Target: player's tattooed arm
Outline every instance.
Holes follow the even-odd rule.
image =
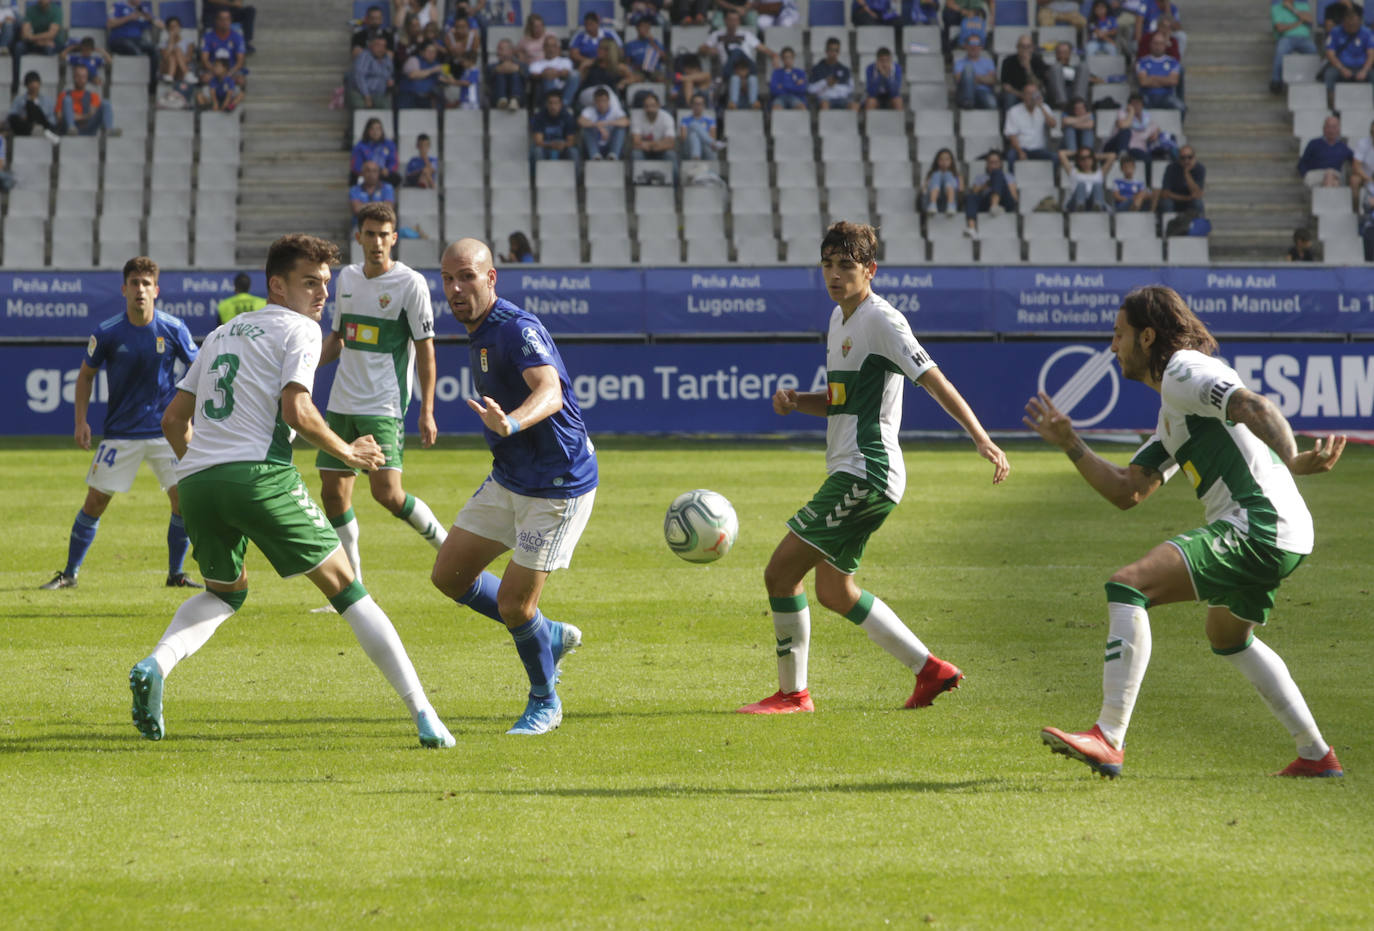
[[[1341,456],[1346,443],[1346,436],[1329,435],[1324,439],[1318,439],[1311,450],[1300,453],[1290,425],[1279,409],[1265,397],[1246,389],[1239,389],[1232,394],[1227,406],[1227,416],[1232,422],[1243,424],[1278,455],[1293,474],[1310,474],[1329,471]]]
[[[1063,450],[1085,480],[1101,495],[1120,509],[1127,509],[1142,501],[1156,490],[1163,481],[1159,473],[1139,465],[1119,466],[1092,451],[1074,429],[1068,416],[1058,410],[1047,394],[1041,392],[1027,401],[1023,423],[1048,442]]]

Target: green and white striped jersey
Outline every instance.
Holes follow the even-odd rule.
[[[1204,504],[1207,524],[1222,519],[1250,538],[1297,554],[1311,553],[1314,541],[1312,518],[1289,471],[1276,454],[1245,426],[1225,419],[1230,396],[1244,385],[1238,374],[1221,360],[1193,350],[1180,350],[1169,359],[1161,384],[1162,404],[1156,431],[1134,455],[1132,462],[1159,471],[1166,481],[1181,469],[1192,482],[1197,496]]]
[[[321,351],[321,330],[311,318],[273,303],[260,310],[242,313],[214,330],[206,339],[197,358],[178,385],[178,389],[195,395],[192,438],[186,455],[177,463],[179,479],[217,465],[234,462],[291,464],[294,433],[280,417],[282,391],[289,384],[299,384],[310,392]]]
[[[340,334],[344,342],[326,409],[332,413],[403,418],[412,393],[415,354],[412,340],[432,339],[435,331],[429,289],[422,274],[397,261],[386,273],[370,279],[364,275],[360,264],[350,265],[340,271],[330,329]]]
[[[864,478],[894,502],[900,502],[907,481],[898,436],[902,416],[903,376],[914,381],[935,364],[916,340],[905,318],[881,297],[873,293],[845,320],[840,306],[833,308],[827,339],[827,473],[841,472]]]

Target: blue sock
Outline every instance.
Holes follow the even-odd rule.
[[[498,609],[497,596],[501,579],[488,571],[483,571],[466,593],[456,599],[457,602],[504,625]]]
[[[63,573],[72,576],[76,575],[96,535],[100,518],[88,516],[82,509],[77,515],[73,524],[69,541],[69,551],[67,565]]]
[[[540,613],[536,613],[534,619],[517,628],[509,630],[531,683],[530,697],[547,697],[553,694],[556,669],[551,650],[551,635],[549,621]]]
[[[184,560],[189,548],[189,541],[182,516],[177,514],[171,514],[169,522],[167,536],[169,567],[169,575],[177,575],[183,572]]]

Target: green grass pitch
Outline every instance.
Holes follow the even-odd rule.
[[[817,714],[767,719],[731,713],[776,689],[772,636],[760,572],[788,517],[824,477],[819,441],[735,444],[607,439],[601,445],[602,489],[571,570],[554,574],[542,603],[548,615],[581,625],[587,645],[565,663],[563,728],[538,740],[503,736],[523,706],[524,676],[508,636],[494,624],[446,601],[428,584],[431,550],[366,496],[356,499],[366,584],[396,623],[434,703],[459,741],[451,752],[420,750],[406,712],[337,617],[308,613],[324,601],[305,580],[279,581],[250,549],[251,594],[244,610],[168,678],[165,741],[146,743],[130,724],[127,669],[151,649],[185,592],[164,589],[166,505],[148,472],[109,508],[75,591],[36,591],[62,562],[88,456],[62,440],[0,443],[7,492],[0,500],[0,912],[7,927],[840,927],[1369,927],[1374,921],[1374,805],[1370,727],[1374,449],[1352,447],[1333,474],[1300,480],[1317,522],[1318,551],[1284,586],[1265,639],[1284,656],[1349,773],[1344,780],[1285,781],[1268,776],[1294,758],[1293,744],[1242,677],[1208,650],[1196,604],[1152,611],[1155,646],[1119,780],[1108,783],[1040,745],[1040,726],[1088,727],[1098,711],[1105,613],[1102,585],[1111,572],[1170,534],[1201,523],[1201,509],[1182,480],[1124,515],[1096,496],[1061,455],[1041,445],[1011,444],[1012,478],[998,489],[968,444],[907,443],[908,496],[870,546],[859,581],[888,601],[935,651],[967,671],[964,686],[922,711],[901,711],[912,678],[850,624],[813,604],[811,679]],[[676,560],[661,541],[662,512],[675,493],[708,486],[734,501],[742,530],[728,558],[703,568]],[[406,484],[447,521],[487,471],[488,455],[468,441],[411,453]],[[304,450],[296,458],[313,490],[319,483]]]

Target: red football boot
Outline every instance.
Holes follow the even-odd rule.
[[[1343,769],[1334,752],[1334,748],[1329,748],[1327,753],[1321,760],[1310,760],[1300,757],[1284,769],[1273,774],[1277,776],[1292,777],[1340,777],[1344,775]]]
[[[904,707],[909,709],[929,707],[938,695],[946,691],[958,688],[958,683],[965,676],[958,667],[939,659],[931,654],[917,675],[914,691],[906,701]]]
[[[803,689],[797,692],[787,693],[780,691],[762,700],[736,709],[739,714],[784,714],[815,711],[814,705],[807,689]]]
[[[1067,733],[1053,727],[1047,727],[1041,730],[1042,742],[1050,747],[1052,752],[1064,755],[1083,762],[1104,778],[1116,778],[1120,773],[1124,755],[1123,751],[1112,746],[1095,723],[1091,731],[1076,733]]]

